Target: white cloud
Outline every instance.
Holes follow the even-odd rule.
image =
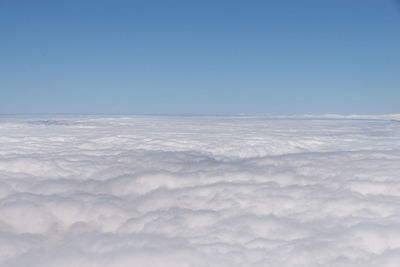
[[[47,119],[3,118],[0,122],[0,266],[20,267],[25,266],[94,266],[355,266],[397,266],[399,261],[400,241],[400,123],[385,117],[359,120],[294,120],[240,117],[235,118],[213,117],[184,118],[170,117],[83,117],[79,118]]]

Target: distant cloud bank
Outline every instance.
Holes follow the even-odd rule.
[[[284,115],[270,116],[273,118],[280,118],[285,119],[283,118],[304,119],[366,119],[373,120],[371,119],[380,120],[400,120],[400,114],[393,114],[371,115],[348,115],[330,114],[316,115],[310,114],[307,114],[303,115]]]
[[[400,261],[400,123],[400,114],[375,116],[291,116],[271,118],[250,117],[95,117],[34,119],[30,118],[0,118],[0,266],[15,267],[37,266],[42,267],[159,266],[190,267],[315,266],[397,266]]]

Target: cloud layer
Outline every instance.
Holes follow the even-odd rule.
[[[160,117],[83,117],[58,119],[2,118],[0,122],[0,266],[16,267],[35,266],[45,267],[156,266],[247,266],[398,266],[400,257],[400,122],[393,120],[375,118],[370,120],[338,119],[334,120],[201,117],[196,118]]]

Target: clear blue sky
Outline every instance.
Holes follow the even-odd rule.
[[[228,0],[137,1],[111,0],[0,0],[0,113],[77,113],[184,114],[299,114],[310,113],[367,114],[400,113],[400,8],[395,0]]]

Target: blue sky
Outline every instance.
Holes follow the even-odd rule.
[[[187,1],[61,0],[1,0],[0,8],[0,114],[13,113],[160,114],[219,114],[223,115],[246,114],[321,114],[326,113],[349,114],[367,114],[400,113],[400,9],[394,0],[273,0]]]

